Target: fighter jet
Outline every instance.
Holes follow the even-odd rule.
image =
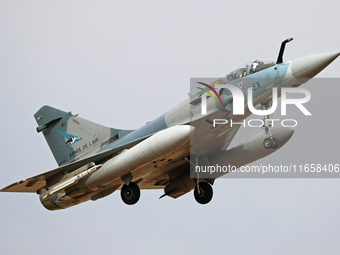
[[[61,110],[48,106],[41,107],[34,116],[38,125],[37,131],[43,134],[58,164],[58,168],[18,182],[1,189],[1,192],[26,192],[37,193],[43,206],[49,210],[65,209],[89,200],[95,201],[120,190],[122,200],[130,206],[138,202],[141,189],[164,189],[164,196],[177,198],[193,190],[196,201],[201,204],[208,204],[213,196],[212,186],[217,178],[228,172],[221,172],[206,176],[195,171],[197,166],[220,165],[229,165],[238,168],[260,159],[278,150],[292,137],[294,129],[290,127],[272,128],[270,111],[277,103],[277,97],[283,97],[291,88],[297,88],[320,72],[340,55],[340,52],[326,53],[304,57],[291,61],[283,61],[284,48],[291,38],[282,42],[278,57],[276,62],[253,60],[209,84],[202,82],[196,83],[197,91],[190,94],[189,98],[157,118],[136,130],[125,130],[106,127]],[[264,130],[237,146],[228,148],[245,119],[252,115],[254,111],[262,111]],[[224,125],[231,122],[242,123],[237,125]],[[303,108],[302,102],[298,107]]]

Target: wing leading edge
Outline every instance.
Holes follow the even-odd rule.
[[[35,193],[40,189],[46,186],[46,180],[58,174],[63,172],[70,173],[75,170],[91,162],[99,162],[104,161],[112,156],[118,152],[122,150],[130,148],[149,137],[149,136],[144,137],[128,143],[112,149],[107,150],[97,154],[71,163],[55,169],[36,176],[21,180],[10,185],[0,190],[0,192],[20,192]]]

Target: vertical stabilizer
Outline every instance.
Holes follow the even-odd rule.
[[[94,154],[109,143],[113,142],[129,132],[128,130],[119,130],[103,126],[79,117],[69,112],[68,113],[49,106],[43,106],[34,116],[39,126],[37,128],[37,132],[42,132],[59,166],[66,164],[71,162]]]

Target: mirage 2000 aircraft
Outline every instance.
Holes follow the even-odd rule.
[[[226,173],[222,173],[212,176],[190,175],[190,167],[198,164],[223,165],[232,165],[238,168],[273,153],[284,145],[292,137],[293,129],[284,127],[272,128],[268,114],[263,114],[265,131],[232,148],[228,148],[241,125],[228,126],[220,124],[224,120],[240,123],[255,111],[250,111],[245,99],[250,94],[254,108],[267,112],[274,103],[274,87],[279,93],[285,88],[295,88],[316,75],[340,55],[340,52],[320,54],[304,57],[291,61],[283,62],[285,44],[293,39],[289,38],[283,42],[276,62],[266,62],[255,60],[225,75],[210,85],[200,82],[200,89],[198,93],[192,93],[188,99],[149,123],[136,130],[123,130],[110,128],[91,122],[69,112],[62,111],[49,106],[42,106],[34,116],[38,124],[37,132],[42,132],[58,164],[58,168],[18,182],[3,188],[0,192],[30,192],[39,194],[40,200],[44,207],[50,210],[64,209],[89,200],[94,201],[107,196],[120,189],[122,201],[130,205],[135,204],[140,199],[140,189],[164,189],[164,196],[176,198],[194,189],[194,198],[201,204],[207,204],[213,197],[212,186],[216,178]],[[236,105],[235,91],[241,92],[240,98],[244,99],[241,109],[237,108],[244,114],[235,113]],[[218,85],[230,85],[226,88],[218,88]]]

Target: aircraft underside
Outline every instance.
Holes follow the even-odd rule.
[[[230,172],[228,171],[209,173],[197,171],[215,165],[231,165],[236,169],[267,156],[281,148],[292,137],[294,130],[290,127],[273,128],[271,110],[275,110],[278,96],[284,102],[286,95],[293,88],[300,92],[305,90],[297,90],[299,86],[316,75],[340,55],[340,52],[314,55],[287,62],[283,62],[283,52],[286,44],[293,39],[287,39],[282,43],[277,63],[254,60],[222,77],[210,85],[198,81],[200,91],[156,119],[135,130],[125,130],[109,128],[84,119],[69,112],[62,111],[49,106],[43,106],[34,116],[38,124],[37,131],[43,134],[58,164],[58,168],[12,184],[0,190],[2,192],[29,192],[39,194],[40,200],[44,207],[50,210],[64,209],[89,200],[93,201],[106,197],[119,189],[124,203],[132,205],[139,201],[142,189],[163,189],[164,193],[161,197],[177,198],[193,190],[196,201],[201,204],[209,203],[213,196],[213,185],[216,179]],[[261,116],[262,124],[257,128],[261,131],[233,148],[229,148],[231,142],[247,117],[253,113]],[[308,95],[295,104],[302,110],[302,104],[309,100]],[[243,110],[242,115],[236,110]],[[231,126],[232,122],[239,124]]]

